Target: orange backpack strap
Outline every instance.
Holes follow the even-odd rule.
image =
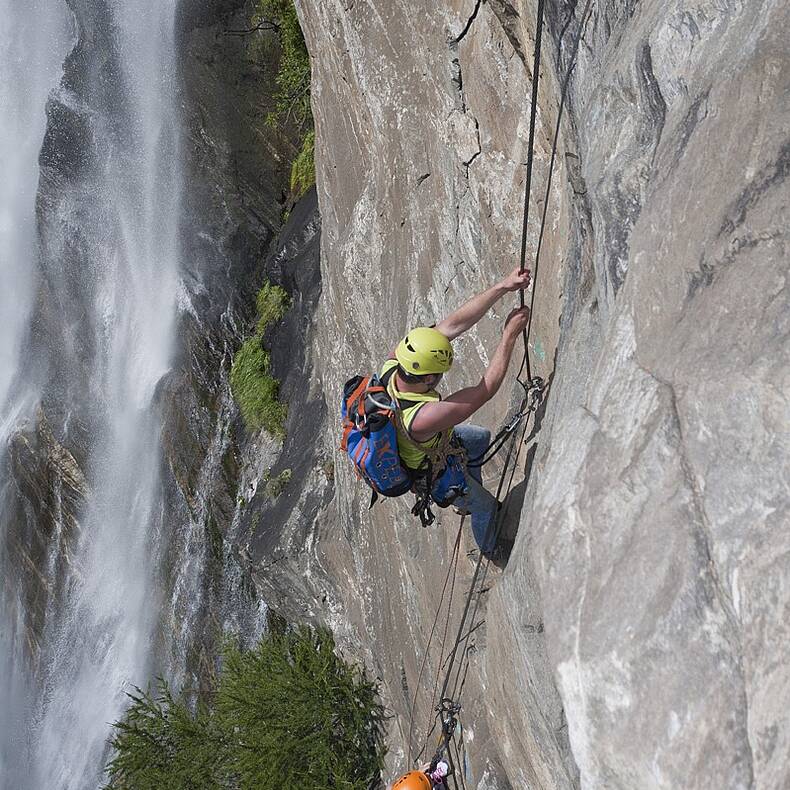
[[[341,439],[340,448],[344,452],[348,450],[347,444],[349,435],[356,425],[350,414],[351,410],[349,407],[356,402],[360,401],[364,403],[363,396],[370,380],[370,376],[362,378],[354,389],[345,397],[346,409],[346,415],[343,419],[343,431]],[[363,408],[360,412],[364,414]]]
[[[371,377],[364,377],[357,386],[346,399],[347,403],[353,403],[354,401],[359,399],[367,388]]]

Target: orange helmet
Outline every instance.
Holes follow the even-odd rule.
[[[392,786],[392,790],[432,790],[432,784],[426,774],[420,771],[412,771],[399,778]]]

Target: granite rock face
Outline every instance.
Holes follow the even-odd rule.
[[[565,703],[575,756],[587,785],[664,787],[701,786],[778,788],[787,785],[790,732],[784,713],[790,680],[774,641],[788,630],[788,412],[787,187],[789,67],[780,32],[789,20],[786,6],[768,3],[755,7],[643,7],[624,28],[616,49],[624,66],[598,74],[595,81],[629,86],[642,119],[654,109],[662,123],[642,155],[590,152],[585,174],[592,204],[605,202],[593,187],[619,172],[641,172],[640,210],[628,235],[628,257],[615,265],[600,254],[616,289],[616,271],[627,271],[603,329],[603,343],[582,402],[554,416],[550,450],[523,525],[536,537],[540,585],[551,594],[546,624],[555,623],[550,648]],[[589,99],[580,119],[589,140],[612,137],[616,129]],[[591,41],[606,49],[614,39],[594,17]],[[625,52],[642,52],[625,77]],[[594,229],[605,211],[593,209]]]
[[[44,626],[49,601],[61,595],[67,569],[73,564],[72,548],[80,530],[80,515],[89,491],[87,480],[71,452],[55,438],[43,412],[39,410],[35,425],[26,425],[13,435],[6,462],[7,479],[12,481],[13,495],[7,497],[7,511],[3,515],[9,522],[19,525],[3,548],[8,557],[3,583],[6,599],[18,601],[20,611],[13,613],[16,621],[25,623],[25,644],[27,655],[35,667],[40,656],[40,637]]]
[[[539,99],[534,219],[543,207],[553,129],[575,34],[585,25],[560,134],[541,257],[531,351],[537,373],[551,381],[540,430],[519,458],[517,504],[523,499],[515,550],[504,575],[487,578],[481,599],[486,623],[475,633],[464,695],[464,768],[468,787],[782,788],[790,781],[790,672],[781,654],[790,626],[788,395],[790,391],[787,288],[790,71],[785,40],[790,14],[785,3],[595,2],[584,20],[582,3],[548,3]],[[328,399],[352,373],[377,365],[408,326],[433,320],[517,266],[536,3],[458,2],[327,2],[298,4],[313,62],[323,287],[316,344],[317,370]],[[423,532],[400,500],[368,510],[348,466],[338,463],[334,501],[309,535],[302,567],[314,594],[311,615],[331,623],[346,647],[380,675],[394,718],[390,734],[392,775],[419,751],[430,722],[431,690],[443,658],[438,635],[427,648],[453,543],[456,519],[444,513],[439,528]],[[501,305],[456,347],[461,364],[445,386],[450,389],[475,380],[495,345],[508,305]],[[507,391],[481,412],[479,421],[493,428],[507,412]],[[464,534],[454,600],[469,581]],[[528,231],[530,257],[538,240],[537,220]],[[338,427],[330,414],[325,434],[332,439]]]

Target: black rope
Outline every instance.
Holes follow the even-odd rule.
[[[452,746],[455,752],[455,758],[459,766],[458,777],[460,780],[461,790],[466,790],[465,777],[466,762],[462,753],[455,739],[453,739]],[[463,738],[460,745],[463,747]],[[461,730],[463,733],[463,727],[461,724]]]
[[[530,118],[526,172],[520,260],[520,270],[522,274],[526,269],[526,255],[532,175],[534,159],[534,144],[537,109],[539,78],[544,7],[544,0],[538,0],[535,46],[533,65],[532,100],[530,111]],[[523,333],[524,348],[528,381],[532,379],[529,357],[527,327]],[[519,291],[521,308],[525,306],[524,290]],[[535,289],[533,284],[533,298]],[[531,313],[529,323],[531,322]]]
[[[575,38],[568,70],[564,79],[561,91],[561,97],[552,145],[552,152],[549,165],[549,170],[537,250],[535,258],[535,276],[533,283],[531,310],[534,303],[535,289],[540,252],[546,222],[552,176],[558,142],[561,120],[571,74],[575,63],[586,22],[588,12],[592,4],[592,0],[587,0],[579,25],[579,29]],[[502,526],[505,520],[509,507],[508,502],[504,509],[499,514],[494,539],[498,541]],[[463,685],[459,689],[458,682],[461,670],[460,665],[456,671],[456,681],[453,686],[452,698],[457,698]],[[467,639],[461,664],[466,660],[468,665],[468,652],[470,631],[466,638]],[[472,582],[470,592],[471,596],[477,579],[479,566],[483,558],[482,553]],[[471,622],[475,620],[481,596],[478,594]],[[500,483],[500,489],[502,481],[507,474],[507,470],[509,459],[509,455],[504,466]],[[525,345],[525,353],[524,358],[530,379],[529,371],[528,346]],[[509,476],[508,489],[512,486],[515,470],[515,463]],[[523,443],[529,421],[525,421],[521,441]],[[481,580],[481,587],[484,583],[488,569],[488,562]],[[528,332],[531,327],[532,315],[526,330],[528,336]],[[570,21],[570,19],[563,30],[563,35]],[[538,37],[536,35],[536,47]],[[525,363],[522,362],[522,370]],[[498,490],[497,499],[500,495]]]
[[[460,542],[460,528],[459,535],[456,542],[455,553],[455,559],[449,597],[448,598],[447,612],[439,654],[440,662],[444,653],[451,615],[452,604],[454,593],[459,552]],[[439,679],[442,670],[442,666],[440,663],[435,676],[434,685],[432,693],[430,710],[433,710],[436,703]],[[465,516],[461,516],[461,525],[463,525]]]
[[[540,51],[542,35],[544,0],[538,0],[534,65],[533,66],[532,103],[530,110],[530,119],[523,219],[520,264],[520,272],[526,271],[526,249],[532,174],[534,159],[534,142],[537,113],[538,82],[540,63]],[[468,615],[484,556],[481,550],[477,561],[469,591],[467,595],[458,630],[450,655],[449,663],[440,694],[440,698],[444,699],[453,673],[455,661],[459,647],[462,641]],[[500,478],[495,499],[499,500],[515,444],[514,440],[516,435],[515,431],[510,433],[504,443],[509,444],[508,451]],[[528,355],[526,327],[523,334],[524,342],[524,359],[521,367],[527,366],[528,380],[532,379]],[[501,511],[495,516],[494,549],[501,533],[502,521]],[[520,294],[521,307],[525,306],[524,293],[521,289]]]
[[[468,653],[471,644],[469,640],[480,624],[472,626],[464,635],[461,630],[465,623],[466,609],[459,630],[457,640],[457,645],[464,644],[462,658],[456,670],[456,676],[450,698],[457,699],[463,686],[468,668]],[[510,475],[506,488],[511,491],[516,468],[517,452],[512,465],[510,463],[514,447],[523,445],[529,425],[529,419],[524,421],[519,443],[511,442],[499,481],[495,499],[499,501],[509,466]],[[480,584],[470,622],[475,624],[484,586],[491,560],[481,552],[478,559],[467,600],[467,605],[472,598],[480,569],[485,558],[486,562]],[[504,507],[496,514],[493,542],[495,548],[499,543],[503,526],[509,514],[510,504],[509,500],[504,503]],[[536,411],[540,401],[539,397],[532,400],[527,409],[527,417]],[[464,678],[459,687],[459,681],[461,669],[465,662]],[[451,667],[448,672],[448,680],[453,671]]]
[[[418,674],[409,715],[408,756],[407,764],[411,764],[411,748],[413,732],[414,713],[421,680],[427,661],[433,636],[437,625],[449,579],[452,571],[452,582],[448,607],[448,624],[449,622],[449,606],[452,602],[460,543],[465,517],[462,516],[459,525],[451,557],[451,561],[448,567],[441,593],[440,600],[436,612]],[[432,711],[435,698],[435,690],[438,685],[438,678],[441,671],[441,663],[440,663],[434,686],[434,696],[431,702]],[[440,662],[443,655],[447,629],[446,622],[440,653]]]
[[[452,779],[454,790],[459,790],[458,785],[456,778],[456,769],[455,764],[449,749],[447,751],[447,761],[449,768],[449,774],[447,779]]]
[[[538,241],[536,248],[530,305],[530,317],[525,333],[525,352],[528,357],[528,343],[531,330],[541,249],[544,236],[552,180],[560,129],[566,98],[571,76],[576,63],[576,59],[584,30],[586,26],[586,19],[593,0],[587,0],[579,24],[579,29],[574,41],[568,68],[562,86],[548,170],[543,209],[541,219]],[[562,38],[570,23],[571,15],[565,25],[561,34]],[[529,361],[527,357],[527,377],[531,380]]]
[[[454,549],[454,559],[450,589],[447,606],[447,613],[445,619],[445,623],[439,653],[440,662],[444,653],[451,615],[452,604],[455,586],[460,543],[461,530],[464,522],[465,516],[462,515]],[[430,722],[430,711],[433,711],[436,702],[439,680],[442,671],[444,667],[444,663],[440,663],[435,676],[434,683],[429,711],[429,724]],[[422,748],[415,758],[415,764],[418,763],[425,750],[428,740],[435,729],[437,724],[437,717],[434,717],[432,726],[431,726]],[[415,690],[415,696],[419,686],[418,684]]]
[[[532,379],[529,388],[518,376],[516,381],[524,387],[525,395],[518,411],[506,426],[502,428],[483,453],[466,464],[468,468],[481,467],[490,461],[502,449],[509,434],[516,430],[523,419],[527,417],[534,409],[532,404],[542,395],[543,381],[539,378]]]
[[[480,582],[481,589],[488,572],[490,559],[481,551],[478,557],[472,581],[467,599],[467,604],[458,633],[456,651],[462,642],[464,646],[463,657],[468,656],[469,640],[472,633],[471,628],[464,638],[463,631],[469,606],[473,597],[476,601],[470,622],[474,623],[481,598],[481,593],[474,597],[474,590],[485,559],[485,567]],[[516,465],[513,451],[516,446],[516,441],[511,441],[503,470],[499,482],[496,495],[498,501],[504,486],[511,458],[514,460],[508,485],[512,485]],[[495,547],[499,542],[503,526],[510,507],[506,504],[496,515],[493,543]],[[451,698],[456,699],[463,659],[457,665]],[[453,670],[451,665],[445,682],[448,683]],[[528,424],[528,420],[524,425],[522,440],[525,434]],[[447,692],[446,686],[443,690],[443,696]]]
[[[555,163],[561,120],[571,74],[575,64],[588,13],[592,4],[592,0],[587,0],[579,25],[579,29],[575,38],[568,69],[562,85],[561,96],[552,144],[552,152],[550,160],[545,197],[540,229],[538,245],[535,258],[535,276],[533,280],[533,285],[530,320],[525,331],[527,340],[532,320],[532,307],[534,303],[537,275],[541,245],[546,222],[553,168]],[[495,533],[495,542],[499,540],[500,535],[509,507],[508,502],[504,508],[498,515]],[[498,500],[504,478],[507,474],[510,456],[510,451],[503,469],[497,494]],[[481,553],[469,593],[470,597],[473,593],[477,580],[479,568],[483,558]],[[456,671],[456,681],[453,686],[452,696],[454,699],[459,692],[458,683],[461,669],[460,665]],[[532,380],[529,370],[528,347],[525,342],[524,362],[522,360],[522,370],[526,363],[528,374],[528,379]],[[468,651],[470,631],[466,637],[466,643],[461,664],[468,658]],[[478,594],[471,622],[475,621],[480,598]],[[508,489],[512,486],[515,470],[515,463],[509,476]],[[522,433],[521,443],[524,439],[528,425],[526,420]],[[488,569],[488,562],[480,584],[482,588]],[[524,224],[527,222],[528,205],[525,205],[525,213]],[[539,41],[539,33],[536,37],[536,49]],[[563,35],[570,22],[570,19],[563,30]],[[522,268],[525,261],[522,257]],[[541,15],[540,7],[537,14]],[[537,409],[537,402],[533,405]],[[521,239],[525,238],[524,232]],[[533,97],[535,92],[533,86]]]
[[[454,699],[459,698],[462,694],[469,666],[469,652],[470,644],[468,638],[473,633],[474,629],[470,629],[467,635],[467,639],[462,657],[456,677],[451,695]],[[505,522],[509,513],[510,507],[510,501],[506,501],[502,511],[497,531],[497,541],[501,527]],[[471,622],[475,622],[482,597],[479,593],[476,597],[475,606],[472,612]],[[490,561],[485,564],[480,583],[481,588],[484,586],[490,565]],[[515,461],[512,467],[508,484],[508,489],[512,488],[512,484],[515,473],[516,465]],[[519,444],[520,445],[524,443],[529,422],[525,422]],[[461,668],[464,664],[464,672],[459,685],[459,680]]]
[[[524,396],[516,414],[511,419],[508,423],[504,425],[496,435],[489,443],[485,450],[473,459],[469,459],[466,464],[467,468],[476,468],[484,466],[487,463],[501,450],[508,435],[517,428],[519,423],[528,413],[527,407],[530,397],[530,388],[518,378],[517,381],[524,389]]]
[[[473,595],[482,562],[485,556],[481,550],[479,554],[469,591],[459,625],[457,635],[450,656],[448,668],[439,698],[445,698],[454,666],[455,658],[460,645]],[[498,501],[502,491],[507,469],[513,453],[515,434],[511,434],[509,447],[503,471],[500,478],[495,498]],[[500,518],[502,511],[498,512],[495,518],[495,545],[500,531],[502,519]]]

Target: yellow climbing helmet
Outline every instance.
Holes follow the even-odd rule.
[[[399,778],[392,786],[392,790],[432,790],[432,784],[424,772],[418,771],[412,771]]]
[[[427,327],[418,327],[410,331],[397,346],[395,353],[396,358],[400,365],[407,373],[415,375],[426,375],[443,373],[450,369],[453,361],[453,352],[449,339],[436,329]]]

